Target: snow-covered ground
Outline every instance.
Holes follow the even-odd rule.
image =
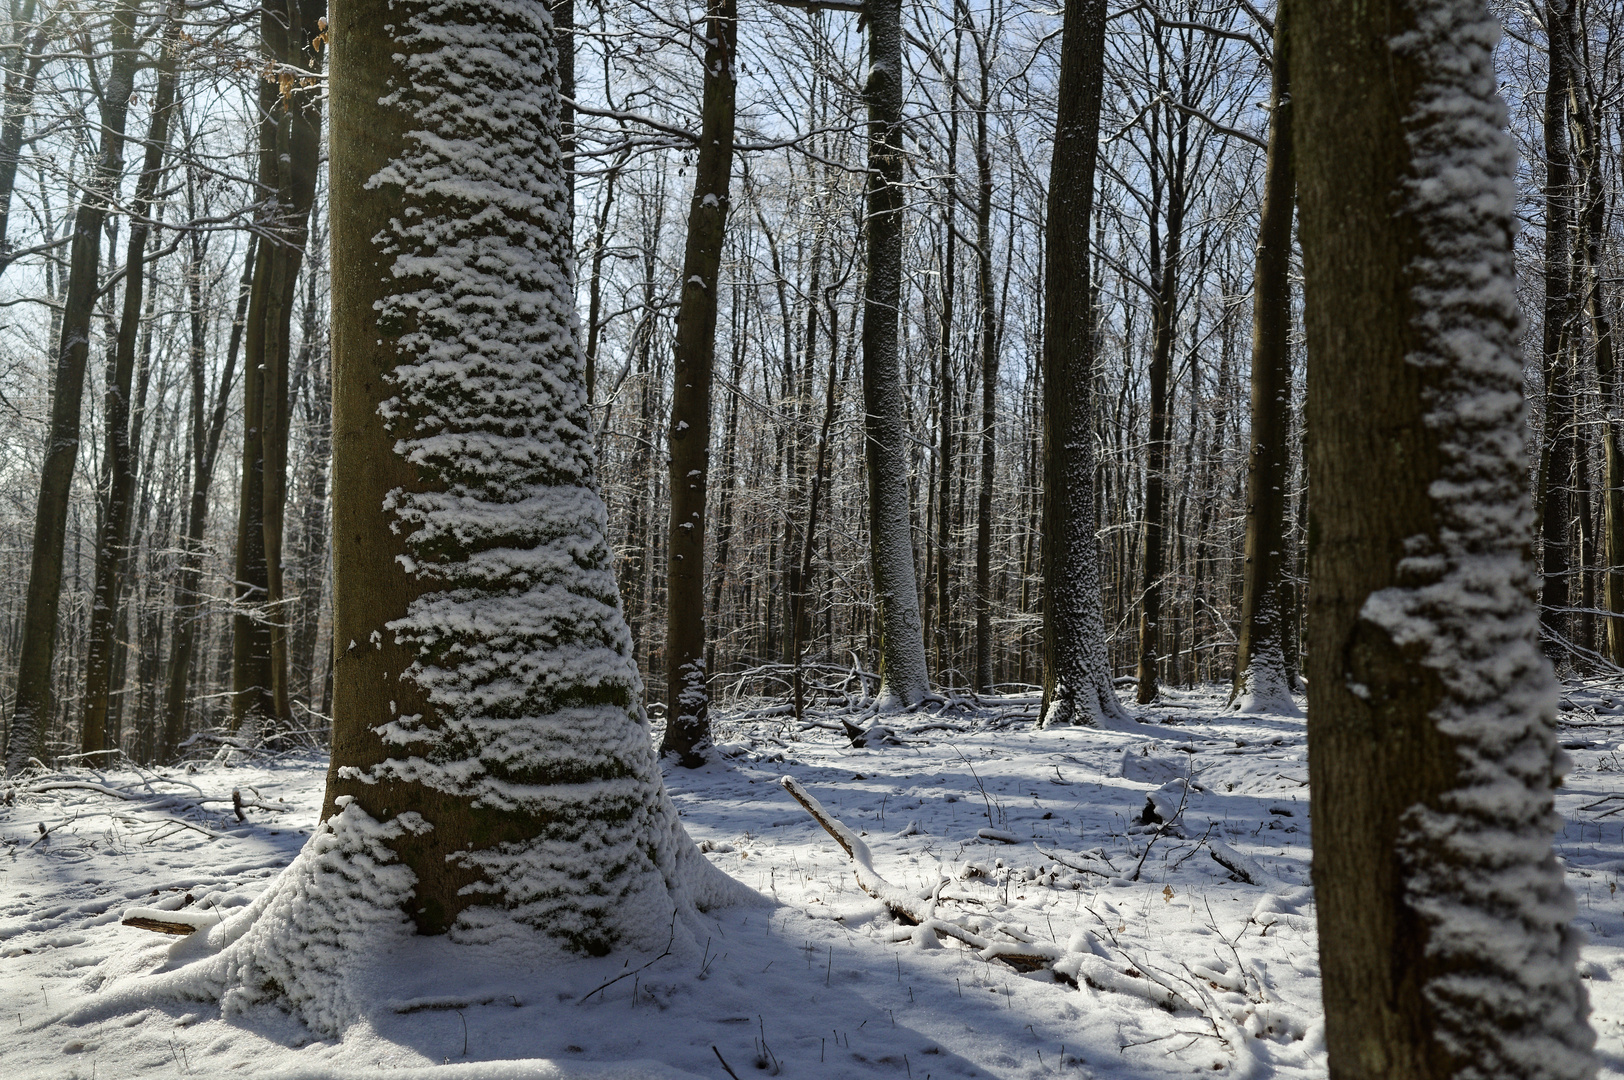
[[[73,774],[25,783],[0,813],[0,1077],[60,1077],[415,1077],[727,1077],[765,1074],[795,1077],[1159,1077],[1196,1072],[1264,1078],[1325,1075],[1313,902],[1304,728],[1301,719],[1225,714],[1217,691],[1169,695],[1134,733],[1032,729],[1029,698],[908,715],[894,724],[902,746],[854,750],[838,732],[814,727],[793,738],[783,717],[722,716],[717,725],[726,757],[701,770],[669,769],[666,782],[691,834],[718,864],[768,901],[706,916],[708,938],[698,956],[597,960],[531,971],[420,938],[375,1011],[338,1041],[321,1040],[271,1007],[226,1019],[215,1004],[174,1002],[75,1024],[60,1019],[150,971],[184,961],[188,942],[120,924],[129,907],[227,911],[250,902],[296,854],[317,820],[325,763],[310,758],[148,773]],[[1624,1075],[1624,732],[1624,692],[1569,687],[1561,720],[1575,768],[1558,802],[1568,824],[1559,842],[1577,904],[1605,1075]],[[876,871],[925,906],[990,940],[1063,955],[1056,968],[1024,974],[951,941],[901,925],[857,886],[849,858],[777,782],[788,774],[868,843]],[[1149,799],[1173,825],[1139,824]],[[1216,851],[1257,881],[1247,884],[1212,856]],[[245,824],[232,811],[233,790],[244,797]]]

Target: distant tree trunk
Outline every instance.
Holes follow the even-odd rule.
[[[670,932],[688,935],[694,909],[738,892],[696,853],[665,794],[648,732],[630,634],[620,611],[603,505],[594,488],[594,451],[566,268],[556,75],[547,46],[552,26],[543,1],[347,0],[335,9],[332,73],[335,731],[323,818],[342,859],[364,834],[413,872],[380,897],[325,899],[308,863],[278,884],[305,932],[327,932],[334,904],[372,903],[390,919],[404,909],[422,933],[533,935],[575,952],[662,948]],[[348,978],[301,961],[301,926],[250,947],[315,981]],[[511,109],[507,126],[469,119]],[[305,1016],[329,1031],[345,1019]],[[282,983],[292,1002],[311,1000]]]
[[[879,639],[881,685],[878,696],[881,702],[913,707],[929,692],[912,536],[907,439],[898,347],[901,296],[903,183],[902,36],[900,0],[869,0],[870,66],[864,92],[868,105],[868,167],[865,242],[867,255],[862,336],[866,466],[869,492],[870,557]]]
[[[589,303],[586,330],[587,335],[586,352],[585,384],[589,405],[595,401],[597,361],[601,331],[602,270],[607,251],[608,226],[614,199],[616,181],[625,160],[617,159],[616,163],[609,168],[604,179],[604,197],[597,216],[592,253],[592,266],[589,287]]]
[[[1293,156],[1289,40],[1284,24],[1290,9],[1284,6],[1276,17],[1271,80],[1269,142],[1254,275],[1251,375],[1250,449],[1248,457],[1244,581],[1235,673],[1230,702],[1242,711],[1297,712],[1291,697],[1287,637],[1292,631],[1292,593],[1287,571],[1291,564],[1287,508],[1291,461],[1291,284],[1292,226],[1296,180]]]
[[[1542,349],[1545,396],[1544,435],[1535,501],[1541,524],[1540,543],[1542,558],[1541,621],[1547,655],[1557,664],[1565,661],[1568,625],[1571,499],[1571,475],[1574,461],[1573,404],[1574,373],[1569,366],[1568,332],[1572,309],[1572,181],[1567,139],[1569,57],[1562,43],[1571,40],[1571,6],[1563,0],[1544,5],[1550,43],[1543,122],[1546,176],[1545,191],[1544,282],[1545,288]]]
[[[1584,306],[1590,326],[1604,414],[1603,440],[1603,599],[1608,612],[1624,612],[1624,453],[1620,395],[1622,390],[1615,352],[1613,328],[1603,288],[1602,244],[1607,234],[1608,217],[1598,121],[1595,116],[1589,73],[1581,68],[1574,38],[1576,27],[1570,16],[1560,52],[1566,56],[1568,107],[1574,159],[1580,170],[1577,189],[1580,200],[1578,230]],[[1614,664],[1624,664],[1624,618],[1616,615],[1607,617],[1607,655]]]
[[[996,405],[999,365],[994,289],[991,224],[993,185],[991,149],[989,143],[988,114],[991,102],[989,59],[984,41],[977,43],[980,56],[980,95],[976,117],[977,203],[977,293],[981,362],[980,471],[977,504],[974,664],[974,690],[990,692],[994,678],[993,668],[991,564]]]
[[[190,678],[199,628],[205,612],[199,587],[212,481],[228,411],[229,400],[241,343],[255,262],[256,240],[250,234],[224,366],[210,411],[208,404],[206,364],[208,338],[204,296],[205,251],[201,235],[193,231],[188,273],[190,347],[189,358],[190,383],[191,485],[180,564],[176,579],[174,633],[162,706],[161,731],[157,757],[160,762],[170,762],[183,736],[188,708]],[[189,194],[195,191],[195,177],[189,181]]]
[[[6,759],[8,774],[26,767],[28,760],[42,752],[44,735],[51,716],[52,675],[70,495],[80,439],[81,409],[91,323],[99,291],[100,247],[103,227],[123,169],[124,133],[139,55],[135,45],[136,2],[125,2],[117,7],[112,16],[110,69],[101,100],[101,148],[75,213],[66,294],[60,316],[57,359],[52,379],[51,414],[44,451],[33,536],[32,557]]]
[[[1555,731],[1556,684],[1539,644],[1513,243],[1516,163],[1492,59],[1499,28],[1475,0],[1290,0],[1307,332],[1310,523],[1309,722],[1313,871],[1332,1080],[1439,1080],[1475,1077],[1585,1078],[1596,1075],[1570,895],[1552,851],[1553,791],[1563,771]]]
[[[130,556],[130,533],[136,466],[131,435],[132,420],[130,401],[143,308],[147,244],[151,229],[149,217],[161,175],[176,87],[176,69],[180,31],[178,19],[170,17],[162,38],[156,89],[142,169],[131,208],[124,274],[125,291],[115,340],[113,364],[105,395],[106,461],[100,532],[97,542],[95,576],[89,621],[81,731],[83,753],[118,750],[107,725],[116,645],[115,633]]]
[[[1095,322],[1091,301],[1089,242],[1103,85],[1106,0],[1065,0],[1056,126],[1047,200],[1043,312],[1043,498],[1041,552],[1043,572],[1043,725],[1123,723],[1129,720],[1113,688],[1101,607],[1094,442],[1095,400]]]
[[[1166,223],[1159,273],[1155,273],[1152,312],[1152,353],[1148,377],[1149,406],[1143,526],[1141,532],[1141,589],[1137,677],[1137,702],[1142,705],[1152,703],[1158,696],[1158,668],[1161,652],[1162,588],[1166,554],[1167,485],[1170,450],[1169,389],[1177,326],[1179,279],[1188,184],[1184,172],[1184,143],[1187,138],[1188,118],[1177,118],[1176,149],[1168,165]]]
[[[703,764],[710,737],[706,659],[706,522],[712,390],[721,262],[727,217],[733,152],[737,12],[735,0],[710,0],[706,22],[701,134],[688,225],[674,353],[674,375],[669,450],[670,503],[667,554],[667,722],[660,753],[677,755],[681,764],[692,768]]]
[[[262,82],[259,97],[259,177],[262,191],[270,191],[258,221],[268,238],[261,246],[247,316],[244,365],[244,439],[236,556],[236,608],[233,621],[232,730],[250,724],[251,734],[261,723],[289,721],[287,631],[282,559],[289,431],[290,333],[298,275],[306,241],[321,146],[320,99],[315,90],[286,75],[280,83]],[[261,42],[268,59],[284,68],[308,69],[306,43],[326,0],[277,0],[261,11]]]
[[[939,441],[936,510],[936,550],[933,642],[939,679],[945,683],[953,665],[952,649],[953,625],[951,594],[952,560],[952,515],[950,509],[954,461],[953,431],[955,419],[956,395],[954,387],[952,342],[954,326],[957,259],[956,249],[957,161],[960,122],[959,81],[963,29],[956,25],[954,58],[949,95],[949,123],[943,179],[944,183],[939,325],[937,334],[938,406]]]

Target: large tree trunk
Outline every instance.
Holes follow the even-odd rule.
[[[1572,899],[1552,852],[1553,790],[1561,775],[1552,669],[1539,649],[1519,328],[1513,257],[1515,155],[1495,89],[1494,22],[1475,0],[1290,0],[1307,332],[1310,523],[1309,722],[1313,871],[1332,1080],[1594,1076],[1585,992],[1577,974]]]
[[[269,238],[256,262],[246,324],[244,370],[244,438],[236,556],[236,607],[233,620],[233,731],[248,725],[251,740],[261,724],[290,720],[288,693],[287,617],[283,583],[283,547],[289,426],[290,332],[298,275],[306,242],[321,145],[320,99],[314,88],[286,75],[280,84],[262,81],[259,100],[259,177],[262,190],[275,193],[267,198],[258,223]],[[325,7],[325,0],[278,0],[261,11],[261,45],[269,60],[287,69],[307,69],[306,41]]]
[[[710,740],[706,654],[705,540],[713,375],[721,261],[727,216],[733,151],[737,10],[734,0],[711,0],[707,13],[701,133],[686,241],[681,298],[676,325],[669,453],[670,502],[667,553],[667,721],[660,752],[675,754],[688,768],[701,765]]]
[[[112,685],[115,633],[130,555],[130,533],[136,466],[131,436],[132,419],[130,401],[143,308],[147,244],[151,229],[149,214],[161,175],[176,87],[176,69],[180,32],[178,20],[171,18],[163,34],[155,95],[142,170],[131,209],[124,275],[125,290],[115,343],[112,369],[105,394],[106,462],[100,533],[97,544],[93,597],[89,620],[81,730],[83,752],[90,753],[119,749],[108,727],[109,698]]]
[[[914,555],[910,503],[908,444],[898,350],[898,328],[901,304],[903,183],[902,112],[902,34],[900,0],[869,0],[870,65],[864,93],[868,104],[868,168],[865,234],[867,256],[862,337],[866,467],[869,493],[870,562],[879,636],[881,703],[916,706],[929,691]]]
[[[139,55],[135,46],[136,3],[122,3],[112,16],[110,67],[101,102],[102,146],[75,214],[66,295],[60,317],[57,358],[52,379],[52,407],[43,460],[33,536],[32,558],[6,760],[7,772],[15,772],[40,753],[51,714],[52,676],[70,495],[80,439],[81,407],[91,325],[100,286],[99,276],[102,230],[123,169],[124,133]]]
[[[1095,342],[1089,245],[1103,80],[1106,0],[1069,0],[1065,3],[1055,137],[1047,202],[1043,310],[1043,497],[1041,553],[1043,572],[1043,721],[1044,725],[1124,723],[1129,719],[1113,688],[1101,607],[1094,442],[1095,396]]]
[[[1275,25],[1271,81],[1269,142],[1254,275],[1251,375],[1250,447],[1248,457],[1244,578],[1241,616],[1231,703],[1244,712],[1283,712],[1295,715],[1288,661],[1292,598],[1287,572],[1292,562],[1286,511],[1291,464],[1290,425],[1291,367],[1290,333],[1292,318],[1290,273],[1296,176],[1293,159],[1289,40],[1284,26],[1289,8],[1278,13]]]
[[[420,931],[479,941],[508,932],[595,956],[616,948],[661,948],[676,918],[726,892],[685,835],[663,790],[641,702],[641,685],[614,581],[584,388],[584,358],[574,331],[558,135],[558,90],[545,0],[516,0],[497,7],[473,0],[345,0],[335,7],[331,95],[334,415],[334,743],[323,815],[340,848],[365,832],[409,869],[378,908],[391,918],[404,909]],[[323,905],[297,864],[286,897]],[[261,947],[297,966],[298,952],[266,939]],[[502,126],[475,121],[497,109],[511,119]],[[343,980],[346,975],[300,969],[309,980]]]

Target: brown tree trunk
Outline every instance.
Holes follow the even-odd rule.
[[[1515,156],[1495,89],[1494,22],[1477,2],[1289,0],[1307,328],[1310,525],[1309,722],[1313,873],[1332,1080],[1436,1080],[1489,1077],[1593,1077],[1587,997],[1575,969],[1579,939],[1570,924],[1573,901],[1552,852],[1553,790],[1561,775],[1551,666],[1539,650],[1522,368],[1513,256]]]
[[[1602,244],[1606,235],[1608,214],[1598,123],[1595,116],[1589,74],[1579,63],[1573,20],[1568,22],[1560,51],[1566,56],[1568,105],[1574,162],[1578,165],[1579,222],[1578,227],[1583,304],[1590,326],[1604,416],[1602,431],[1603,453],[1603,600],[1607,612],[1624,612],[1624,446],[1620,445],[1624,438],[1620,378],[1615,354],[1613,326],[1603,289]],[[1624,665],[1624,617],[1613,615],[1606,619],[1607,656],[1615,664]]]
[[[993,663],[991,566],[996,403],[999,364],[994,292],[991,225],[993,183],[988,124],[991,65],[984,38],[976,41],[980,58],[980,95],[976,117],[977,205],[977,299],[980,328],[981,380],[982,397],[979,431],[980,455],[975,572],[974,690],[989,693],[994,681]]]
[[[42,467],[33,536],[32,557],[6,759],[8,773],[16,772],[42,751],[45,732],[51,718],[52,678],[69,503],[80,437],[82,399],[91,323],[100,287],[99,274],[102,231],[122,171],[124,133],[139,55],[135,44],[136,2],[120,3],[112,17],[110,69],[101,100],[102,146],[75,214],[66,293],[60,317],[57,358],[52,379],[51,412]]]
[[[125,584],[124,571],[129,561],[130,533],[136,466],[131,435],[132,419],[130,401],[143,308],[147,245],[152,226],[148,218],[161,176],[175,94],[180,27],[173,11],[162,36],[156,91],[143,164],[131,210],[124,274],[125,292],[115,341],[112,368],[105,394],[106,460],[100,534],[97,541],[95,576],[89,622],[81,728],[82,752],[91,753],[120,749],[109,733],[108,718],[117,622]]]
[[[1289,39],[1283,24],[1290,8],[1276,15],[1271,80],[1269,142],[1254,275],[1250,432],[1246,496],[1246,522],[1243,596],[1231,703],[1245,710],[1296,711],[1290,696],[1287,635],[1291,633],[1291,587],[1286,575],[1291,562],[1286,503],[1291,464],[1291,282],[1292,227],[1296,180],[1293,158]]]
[[[950,78],[950,114],[944,173],[944,199],[939,321],[937,334],[938,408],[939,439],[937,489],[935,505],[936,549],[933,644],[939,678],[945,681],[953,666],[953,606],[950,598],[953,556],[952,516],[950,508],[954,462],[953,432],[957,399],[954,384],[952,338],[954,329],[957,258],[956,250],[957,160],[960,121],[959,88],[962,28],[956,26],[954,60]]]
[[[676,325],[669,453],[670,502],[667,553],[667,722],[660,753],[677,755],[683,766],[703,765],[710,741],[709,700],[706,664],[706,522],[716,325],[733,153],[737,10],[734,0],[711,0],[707,15],[700,145],[688,222],[680,305]]]
[[[1101,607],[1094,442],[1096,380],[1089,238],[1103,86],[1106,0],[1067,0],[1064,10],[1055,138],[1049,181],[1045,235],[1042,366],[1043,390],[1043,496],[1041,553],[1043,572],[1043,724],[1125,722],[1128,718],[1113,689]]]
[[[259,99],[259,176],[262,190],[271,192],[258,221],[267,238],[257,259],[246,324],[244,367],[244,440],[236,557],[236,608],[233,621],[233,732],[250,725],[250,736],[263,723],[286,723],[290,718],[288,695],[287,617],[283,581],[283,548],[289,424],[290,332],[298,274],[307,238],[321,145],[320,100],[314,88],[289,75],[279,83],[262,82]],[[261,11],[261,39],[266,58],[285,69],[316,70],[320,56],[305,47],[326,0],[278,0]]]
[[[357,822],[414,872],[399,903],[424,933],[504,925],[588,954],[661,946],[678,917],[727,895],[684,833],[660,782],[593,478],[594,450],[567,277],[555,74],[547,51],[548,23],[542,0],[486,5],[475,0],[346,0],[335,7],[332,76],[335,726],[324,818],[341,837]],[[511,126],[470,124],[465,118],[509,105],[525,109]],[[473,181],[488,162],[505,162],[500,192]],[[439,304],[444,273],[464,286],[457,302]],[[438,271],[419,270],[431,252]]]
[[[1573,403],[1574,374],[1569,365],[1568,331],[1572,310],[1572,180],[1567,141],[1569,51],[1559,43],[1571,40],[1572,9],[1568,0],[1553,0],[1544,6],[1551,41],[1543,120],[1546,178],[1544,196],[1546,217],[1544,247],[1543,373],[1545,386],[1545,415],[1535,505],[1539,517],[1542,570],[1541,621],[1547,654],[1555,664],[1565,660],[1568,630],[1571,476],[1574,462]]]

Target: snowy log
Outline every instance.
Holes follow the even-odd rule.
[[[198,930],[216,925],[222,921],[222,916],[218,911],[189,909],[171,910],[143,907],[136,907],[126,910],[121,920],[121,925],[179,936],[188,935]]]

